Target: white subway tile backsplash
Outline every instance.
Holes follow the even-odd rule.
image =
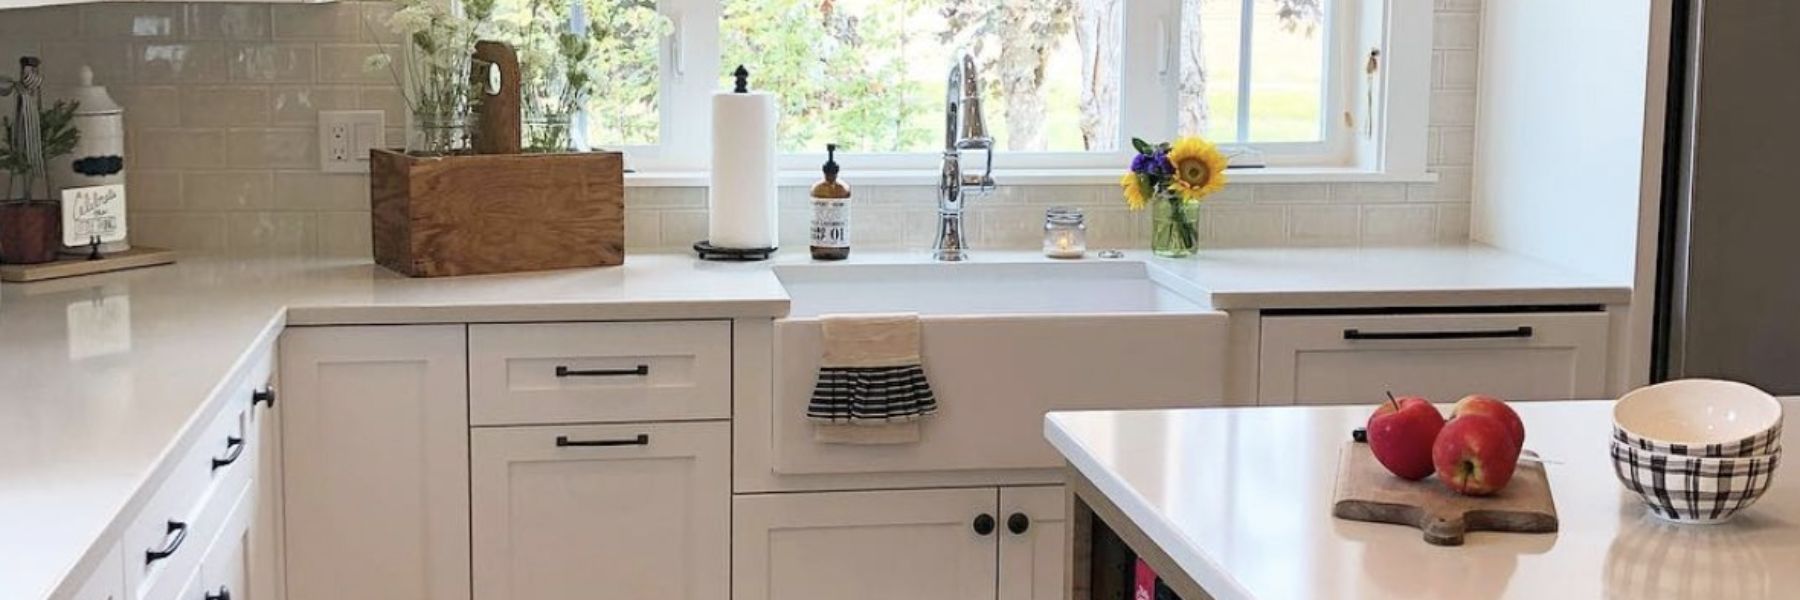
[[[294,43],[237,43],[226,46],[229,80],[241,82],[308,83],[312,81],[316,72],[317,53],[315,45]]]
[[[257,40],[270,38],[272,22],[270,6],[262,4],[199,3],[186,5],[186,38],[193,39]]]
[[[269,91],[259,87],[231,86],[180,86],[180,99],[181,125],[185,127],[245,127],[266,125],[270,119],[270,108]]]
[[[7,11],[0,21],[0,52],[42,54],[50,82],[72,82],[80,64],[90,64],[128,111],[132,224],[141,244],[260,254],[368,255],[368,176],[318,173],[316,117],[319,110],[372,109],[386,112],[388,144],[401,145],[409,111],[389,71],[365,71],[366,56],[401,42],[385,25],[396,5],[382,1],[348,1],[328,4],[122,3]],[[1429,158],[1438,183],[1233,184],[1201,208],[1201,244],[1211,246],[1406,244],[1462,241],[1467,238],[1475,129],[1480,0],[1436,0]],[[969,198],[965,224],[974,248],[1035,248],[1040,242],[1044,208],[1058,205],[1076,206],[1087,212],[1090,248],[1143,248],[1149,244],[1150,214],[1127,211],[1116,184],[1076,186],[1002,186],[994,194]],[[853,242],[857,249],[928,249],[938,224],[933,186],[857,186],[852,203]],[[683,250],[706,235],[706,188],[627,188],[626,243],[634,251]],[[780,188],[780,242],[785,247],[805,247],[810,229],[809,185]]]
[[[1365,245],[1414,245],[1435,243],[1437,239],[1437,207],[1429,205],[1366,205],[1361,208],[1361,238]]]
[[[183,207],[188,210],[216,211],[267,210],[273,206],[274,199],[271,174],[266,171],[192,171],[183,174],[183,193],[188,196]]]
[[[1290,209],[1286,242],[1295,245],[1357,245],[1360,234],[1360,209],[1355,206],[1334,206],[1309,207],[1302,209]]]

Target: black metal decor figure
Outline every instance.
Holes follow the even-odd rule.
[[[12,120],[10,147],[23,156],[28,167],[17,182],[9,181],[8,195],[11,196],[15,187],[19,189],[18,200],[33,200],[33,186],[40,182],[47,200],[51,198],[43,151],[40,117],[42,110],[41,90],[43,81],[39,68],[41,62],[35,56],[20,57],[20,76],[16,79],[0,76],[0,97],[16,95]]]

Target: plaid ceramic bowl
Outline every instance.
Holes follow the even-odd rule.
[[[1780,462],[1780,452],[1754,456],[1714,458],[1670,455],[1644,450],[1615,442],[1610,446],[1616,475],[1625,488],[1641,496],[1652,515],[1672,522],[1706,524],[1726,521],[1739,511],[1755,503],[1769,487]]]
[[[1687,378],[1637,389],[1620,398],[1614,407],[1613,441],[1641,450],[1674,456],[1728,457],[1764,455],[1779,452],[1783,414],[1782,405],[1772,396],[1750,385],[1729,381]]]

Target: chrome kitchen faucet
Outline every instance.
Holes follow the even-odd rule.
[[[979,81],[972,54],[964,53],[952,67],[948,78],[946,116],[946,141],[937,193],[939,221],[933,248],[933,259],[941,261],[962,261],[968,256],[963,214],[965,196],[972,191],[981,194],[991,191],[995,184],[992,175],[994,140],[987,132],[981,106]],[[986,155],[980,175],[964,175],[960,156],[964,150],[982,150]]]

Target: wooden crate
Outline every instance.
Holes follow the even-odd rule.
[[[609,152],[550,154],[478,155],[418,157],[387,150],[371,151],[371,206],[374,261],[387,268],[416,278],[619,265],[624,260],[623,155]]]

